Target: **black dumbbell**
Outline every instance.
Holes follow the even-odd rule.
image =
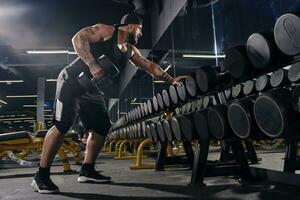
[[[241,139],[245,139],[249,138],[254,139],[262,139],[263,135],[258,126],[254,118],[253,107],[254,107],[254,103],[256,96],[254,95],[255,96],[246,97],[242,99],[231,102],[228,107],[228,118],[229,124],[236,136]]]
[[[191,112],[196,112],[197,110],[197,98],[195,101],[194,99],[191,103]]]
[[[231,97],[234,99],[243,97],[244,95],[242,91],[243,91],[243,86],[242,84],[238,84],[234,86],[233,86],[231,90]]]
[[[233,137],[234,135],[232,130],[230,126],[229,125],[227,114],[228,110],[228,106],[223,104],[219,104],[209,108],[207,115],[208,125],[214,137],[219,140],[228,139],[234,138]]]
[[[157,142],[159,138],[158,137],[158,133],[157,132],[155,123],[151,123],[150,126],[150,131],[152,138],[153,141],[156,142]]]
[[[292,64],[288,72],[288,78],[291,82],[296,83],[300,83],[300,62],[295,62],[297,63]]]
[[[202,109],[203,107],[203,98],[199,98],[198,100],[197,98],[197,104],[196,102],[197,107],[196,105],[198,111]]]
[[[215,97],[210,95],[203,97],[202,104],[202,108],[208,108],[216,104],[215,99]]]
[[[183,133],[182,131],[180,122],[178,121],[176,117],[171,117],[170,121],[171,129],[176,140],[180,140],[184,139]]]
[[[208,109],[203,109],[197,112],[193,113],[192,119],[196,132],[197,133],[200,140],[205,140],[213,138],[212,132],[211,131],[208,125],[207,116]]]
[[[270,83],[273,88],[287,86],[285,85],[289,84],[288,75],[288,70],[284,69],[280,69],[272,73],[270,80]]]
[[[254,113],[255,119],[258,125],[263,132],[268,136],[272,138],[298,138],[300,129],[299,118],[299,114],[297,114],[297,102],[293,101],[292,91],[288,89],[284,88],[277,88],[266,92],[261,95],[255,100],[254,109]]]
[[[245,45],[240,45],[238,46],[232,47],[225,51],[225,55],[226,55],[224,62],[225,67],[229,72],[232,78],[239,80],[248,80],[248,79],[253,77],[254,75],[254,68],[251,63],[248,57],[246,47]]]
[[[163,125],[162,126],[162,121],[161,123],[160,121],[156,123],[157,132],[159,137],[159,141],[166,141],[166,138]]]
[[[243,84],[243,92],[244,96],[248,96],[254,94],[258,93],[257,92],[255,86],[255,80],[249,80],[244,83]]]
[[[247,51],[249,59],[252,64],[257,71],[258,72],[265,73],[273,71],[283,66],[288,63],[289,60],[288,57],[283,55],[278,48],[275,42],[273,32],[267,31],[269,32],[256,33],[252,34],[248,39],[247,44]]]
[[[271,83],[270,85],[270,80],[271,76],[267,74],[263,74],[265,75],[262,75],[256,79],[255,84],[255,89],[259,92],[263,92],[268,90],[272,88]]]
[[[162,97],[164,106],[165,104],[166,109],[170,110],[174,108],[175,108],[176,104],[173,103],[171,99],[170,95],[167,90],[162,90],[162,95],[161,93]]]
[[[145,121],[142,121],[141,124],[141,138],[147,138],[146,128],[146,124]]]
[[[142,106],[141,107],[144,111],[145,117],[149,115],[148,107],[147,102],[145,102],[141,104]]]
[[[232,92],[232,88],[229,88],[223,91],[225,96],[226,100],[231,100],[232,98],[231,94]]]
[[[89,92],[93,91],[99,86],[100,86],[104,87],[112,84],[114,78],[116,78],[119,74],[120,73],[119,70],[115,65],[107,56],[103,55],[97,59],[98,64],[103,68],[104,74],[103,78],[102,78],[99,80],[95,80],[94,78],[90,77],[85,73],[83,72],[78,75],[77,79],[79,83],[85,91],[85,92]]]
[[[173,133],[171,128],[171,124],[170,119],[166,119],[162,121],[162,123],[164,130],[167,140],[172,141],[176,139]]]
[[[145,129],[146,137],[150,139],[151,140],[153,140],[151,132],[150,125],[146,124],[148,125],[145,125]]]
[[[218,91],[223,90],[227,88],[232,84],[232,80],[229,74],[230,73],[218,73],[218,69],[216,67],[208,66],[204,66],[196,70],[196,82],[201,92],[205,94],[210,91]]]
[[[280,50],[287,55],[292,55],[290,56],[298,55],[300,52],[300,38],[299,34],[300,30],[300,18],[298,13],[287,13],[289,14],[285,14],[278,18],[275,25],[274,30],[274,37],[277,45]]]
[[[150,115],[154,114],[154,110],[153,105],[151,101],[152,100],[147,100],[146,104],[147,103],[148,114]]]
[[[164,110],[165,108],[165,107],[162,95],[159,93],[158,92],[156,96],[159,109],[160,110]]]
[[[157,97],[155,96],[153,96],[152,101],[153,106],[153,110],[155,113],[159,112],[159,108],[160,110],[158,103]]]

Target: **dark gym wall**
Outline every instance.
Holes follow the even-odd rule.
[[[83,27],[96,24],[96,23],[115,24],[119,23],[121,17],[125,14],[133,11],[133,7],[129,4],[120,4],[116,3],[111,0],[92,1],[82,0],[58,0],[46,1],[24,0],[1,0],[0,13],[0,45],[9,45],[17,49],[40,49],[43,47],[46,49],[56,49],[59,47],[72,47],[71,40],[72,36]],[[141,40],[140,47],[150,46],[150,33],[149,29],[145,24],[146,33]]]
[[[299,10],[300,6],[300,0],[266,0],[262,1],[254,0],[256,1],[242,0],[224,0],[217,2],[214,6],[217,37],[219,45],[221,51],[235,45],[245,44],[250,34],[257,32],[269,30],[273,30],[273,28],[277,18],[283,14],[292,11]]]

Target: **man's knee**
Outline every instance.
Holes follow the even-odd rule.
[[[60,134],[65,135],[68,131],[70,128],[72,126],[66,123],[59,122],[55,122],[54,125],[54,126],[58,131]]]

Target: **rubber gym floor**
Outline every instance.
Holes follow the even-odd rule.
[[[93,184],[89,183],[81,184],[77,182],[77,173],[71,174],[63,174],[60,162],[56,161],[51,169],[53,181],[60,187],[60,193],[48,195],[35,193],[30,185],[35,172],[36,168],[25,167],[21,167],[8,160],[0,162],[0,199],[4,200],[27,199],[25,200],[38,199],[46,200],[51,199],[85,199],[92,200],[96,199],[107,200],[119,199],[142,200],[159,200],[168,199],[177,200],[199,199],[232,200],[247,199],[251,200],[266,199],[279,200],[300,199],[300,191],[298,187],[267,181],[263,181],[258,183],[246,184],[241,184],[236,177],[213,177],[205,178],[206,187],[202,187],[198,186],[192,187],[188,185],[191,177],[191,171],[183,167],[176,167],[168,168],[164,171],[144,170],[130,170],[128,166],[134,162],[133,160],[113,160],[111,155],[101,154],[97,160],[97,170],[102,171],[103,175],[108,175],[112,177],[112,182],[104,184]],[[284,152],[277,153],[264,153],[258,154],[263,160],[262,164],[258,164],[257,167],[269,168],[279,170],[282,168]],[[72,165],[72,169],[78,171],[80,166]],[[154,159],[148,158],[143,162],[154,162]],[[218,154],[211,153],[210,156],[212,158]]]

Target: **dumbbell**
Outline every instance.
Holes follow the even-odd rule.
[[[197,100],[199,99],[196,99],[192,101],[191,104],[191,112],[196,112],[197,110]]]
[[[229,88],[223,91],[225,96],[226,100],[231,100],[232,98],[231,94],[232,92],[232,88]]]
[[[236,136],[241,139],[245,139],[249,138],[254,139],[262,139],[263,135],[258,126],[254,118],[253,108],[256,95],[255,95],[247,97],[231,102],[228,107],[228,118],[229,124]]]
[[[195,98],[198,92],[197,91],[197,87],[195,79],[190,75],[188,75],[182,80],[182,84],[175,86],[171,85],[169,88],[169,92],[171,100],[175,105],[180,104],[187,102],[187,101]]]
[[[85,92],[90,92],[95,91],[100,85],[102,88],[108,86],[112,84],[114,78],[115,78],[119,75],[120,71],[119,70],[115,65],[107,56],[103,55],[97,59],[97,63],[103,68],[104,74],[103,78],[99,79],[101,80],[96,80],[88,75],[87,73],[82,72],[78,75],[77,79],[80,85],[81,85]]]
[[[183,132],[182,129],[182,125],[183,125],[181,120],[177,120],[181,117],[171,117],[170,121],[171,129],[174,135],[176,140],[183,140],[184,138]]]
[[[275,42],[273,32],[267,31],[268,32],[256,33],[253,34],[248,38],[247,43],[247,53],[250,61],[257,72],[264,73],[270,72],[282,67],[288,63],[290,59],[286,56],[283,55],[278,48]]]
[[[164,128],[161,121],[160,121],[156,123],[156,127],[159,139],[159,141],[166,141],[167,140],[164,130]]]
[[[141,123],[137,123],[136,126],[136,134],[137,132],[136,138],[138,139],[142,138],[142,132],[141,127]]]
[[[162,121],[163,128],[165,133],[165,135],[167,139],[167,140],[171,141],[175,140],[175,137],[172,131],[171,126],[170,119],[166,119]]]
[[[192,114],[188,114],[184,115],[181,115],[174,118],[171,122],[171,126],[175,136],[181,136],[181,140],[191,141],[191,140],[196,138],[196,137],[193,124],[192,123],[191,118]]]
[[[292,55],[290,56],[298,55],[300,52],[300,38],[299,34],[300,30],[300,22],[299,13],[287,13],[278,18],[275,25],[274,30],[274,35],[275,41],[278,47],[281,51],[287,55]]]
[[[232,130],[229,124],[227,115],[228,111],[228,106],[223,104],[218,104],[208,109],[207,116],[208,125],[214,137],[219,140],[228,139],[230,139],[234,137],[233,131]]]
[[[147,138],[146,128],[146,124],[145,121],[142,121],[141,124],[141,138]]]
[[[159,110],[164,110],[165,108],[165,106],[162,95],[159,93],[157,93],[156,97],[158,105]]]
[[[244,96],[248,96],[254,94],[258,93],[257,92],[256,88],[255,87],[255,80],[249,80],[243,83],[243,92]]]
[[[286,85],[290,83],[288,79],[288,70],[284,69],[280,69],[272,73],[270,80],[270,83],[273,88],[286,86]]]
[[[236,84],[238,85],[234,85],[231,89],[231,96],[233,99],[240,98],[244,96],[243,91],[243,85],[241,84]]]
[[[159,112],[159,108],[158,101],[156,96],[153,96],[152,101],[154,113],[155,111],[156,113]]]
[[[214,96],[209,95],[204,97],[203,96],[202,104],[202,108],[208,108],[216,104],[216,101]]]
[[[265,75],[262,75],[256,79],[255,84],[255,89],[259,92],[263,92],[268,90],[272,88],[271,83],[270,85],[270,80],[271,76],[267,74],[263,74]]]
[[[152,135],[151,132],[150,126],[151,125],[147,124],[146,123],[145,128],[146,137],[153,141]]]
[[[193,113],[192,120],[194,126],[200,140],[205,140],[213,138],[213,136],[211,130],[208,125],[207,116],[208,109],[203,109],[197,112]]]
[[[202,109],[203,105],[203,98],[199,98],[198,100],[197,98],[196,104],[196,108],[198,111]]]
[[[162,95],[163,103],[164,104],[166,109],[171,110],[175,108],[176,106],[177,105],[173,103],[171,99],[170,95],[168,91],[164,89],[161,94]]]
[[[151,101],[151,100],[148,99],[146,103],[147,104],[148,114],[150,115],[154,114],[154,110],[153,105]]]
[[[157,142],[159,138],[158,139],[158,134],[156,128],[155,123],[151,123],[150,126],[150,131],[152,139],[154,142]]]
[[[231,77],[237,80],[246,80],[252,78],[254,75],[254,68],[251,63],[249,59],[247,54],[247,50],[245,45],[238,45],[240,46],[236,46],[232,47],[225,51],[225,55],[226,55],[224,62],[225,67],[228,71]]]
[[[140,106],[137,106],[136,109],[138,119],[141,119],[142,117],[141,113],[141,109]]]
[[[218,73],[216,67],[208,66],[204,66],[196,70],[196,82],[201,92],[205,94],[210,91],[219,91],[229,87],[228,85],[231,85],[232,80],[229,74],[230,73]]]
[[[286,88],[277,88],[266,92],[256,98],[254,106],[254,113],[255,119],[260,129],[268,136],[272,138],[298,138],[300,129],[299,119],[299,115],[297,112],[297,102],[294,101],[296,93],[293,98],[292,91]],[[299,96],[297,99],[299,100]]]
[[[150,115],[147,102],[144,102],[143,105],[145,116],[149,116]]]
[[[292,64],[288,72],[288,78],[291,82],[296,83],[300,83],[300,62],[295,62],[297,63]]]

